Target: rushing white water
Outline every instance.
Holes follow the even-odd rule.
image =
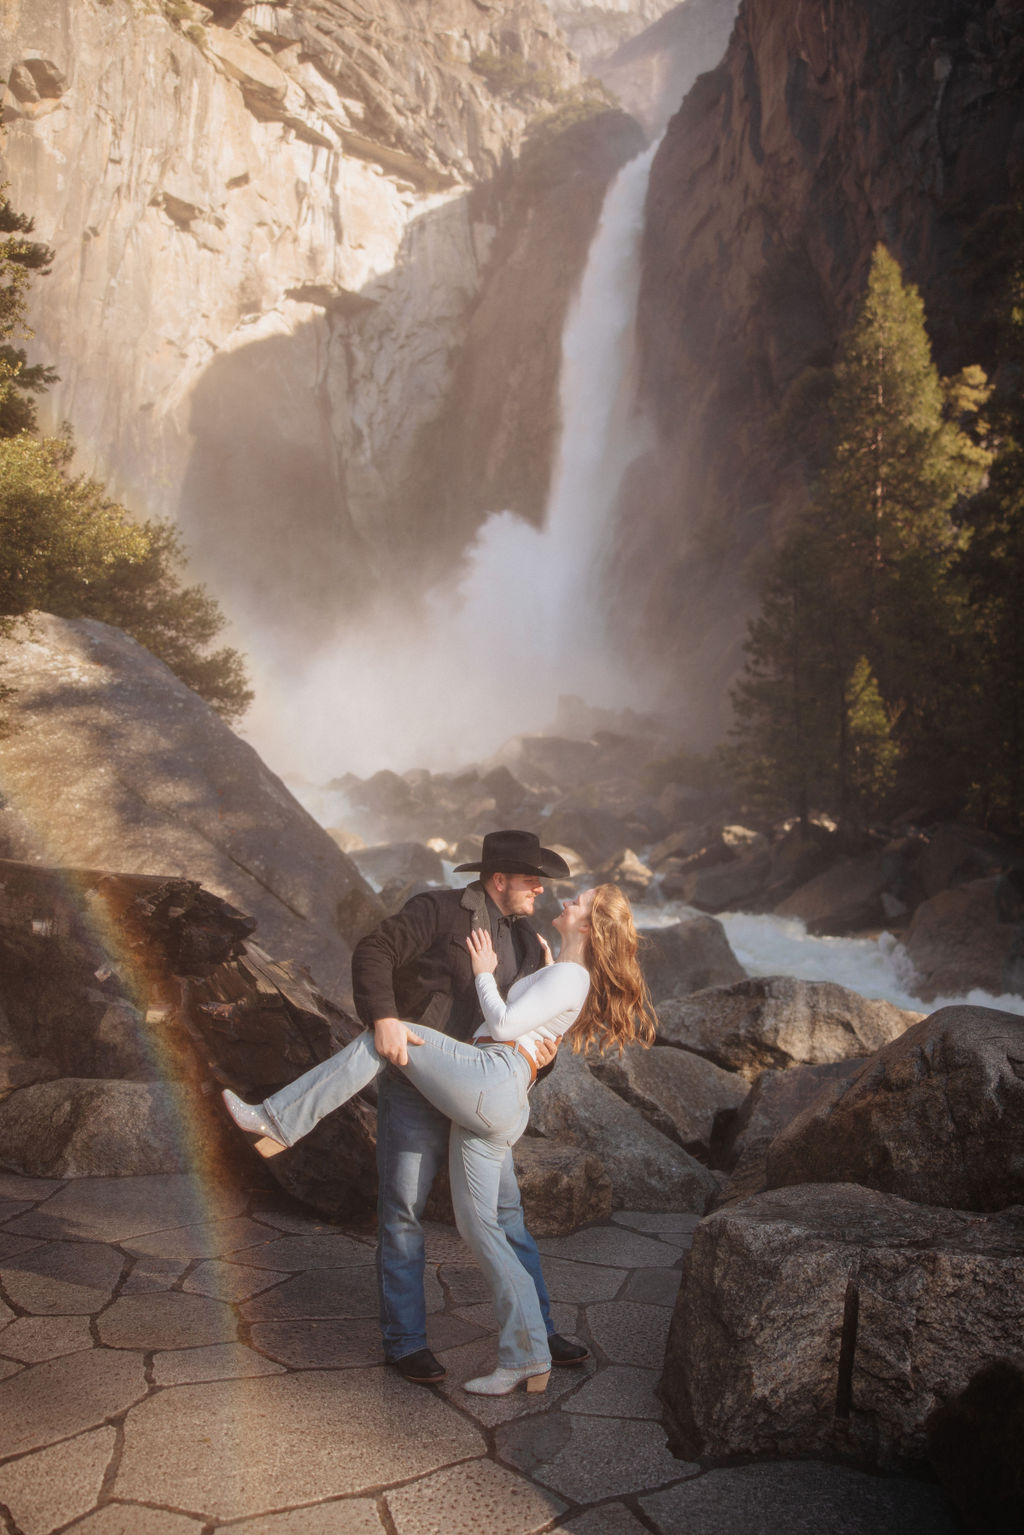
[[[579,289],[565,326],[560,387],[562,437],[544,528],[537,529],[506,510],[489,516],[469,553],[459,585],[429,594],[426,620],[368,622],[313,659],[301,678],[277,676],[257,665],[258,697],[245,732],[277,771],[321,781],[348,769],[363,776],[380,768],[449,767],[493,751],[510,735],[551,723],[560,693],[577,693],[596,706],[643,705],[642,687],[624,669],[604,625],[603,578],[615,501],[625,470],[644,444],[643,426],[633,417],[633,348],[644,203],[655,143],[622,170],[609,190]]]
[[[982,1006],[1024,1015],[1024,997],[1011,994],[994,995],[976,988],[965,994],[923,1000],[914,993],[913,967],[900,942],[890,933],[881,933],[877,938],[819,937],[809,934],[800,919],[740,912],[719,914],[735,956],[751,976],[783,975],[810,981],[832,981],[868,998],[883,999],[912,1012],[930,1013],[954,1003]],[[661,907],[648,906],[636,909],[638,922],[647,928],[667,925],[701,914],[677,902]]]

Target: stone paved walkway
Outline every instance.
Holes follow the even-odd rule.
[[[544,1397],[471,1398],[454,1383],[494,1365],[493,1318],[479,1274],[453,1230],[437,1225],[429,1233],[430,1340],[454,1382],[435,1389],[410,1386],[382,1364],[377,1330],[372,1238],[365,1232],[340,1230],[265,1192],[204,1197],[188,1176],[48,1182],[0,1174],[0,1513],[7,1535],[47,1535],[69,1528],[87,1535],[201,1535],[230,1528],[249,1535],[516,1535],[556,1528],[579,1535],[886,1535],[953,1535],[943,1498],[933,1485],[808,1462],[706,1470],[673,1457],[666,1447],[655,1388],[682,1257],[694,1217],[619,1213],[609,1223],[540,1243],[560,1329],[587,1340],[595,1359],[583,1369],[555,1370]]]

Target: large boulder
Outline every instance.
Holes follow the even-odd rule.
[[[646,1122],[642,1114],[596,1078],[583,1059],[566,1047],[561,1050],[554,1071],[536,1085],[531,1094],[531,1131],[542,1136],[576,1145],[597,1156],[611,1182],[613,1208],[655,1211],[684,1210],[703,1213],[718,1193],[718,1182],[714,1175],[679,1146]]]
[[[353,850],[350,856],[359,873],[379,890],[397,880],[405,884],[415,882],[444,885],[445,877],[441,857],[435,849],[415,841],[376,844]]]
[[[926,1207],[852,1185],[814,1185],[774,1191],[721,1210],[699,1223],[684,1268],[667,1347],[662,1387],[678,1446],[686,1457],[854,1455],[880,1467],[925,1454],[925,1422],[933,1408],[961,1390],[982,1364],[1001,1356],[1024,1364],[1019,1301],[1024,1278],[1024,1207],[982,1217]]]
[[[6,840],[10,856],[88,869],[187,877],[196,881],[258,920],[261,944],[307,966],[327,993],[342,1000],[349,995],[351,944],[382,915],[372,893],[348,858],[244,741],[162,663],[118,629],[90,620],[69,621],[38,614],[24,641],[0,640],[0,660],[5,684],[16,690],[6,707],[13,727],[0,739],[0,768],[7,802],[0,814],[0,847]]]
[[[576,1146],[548,1141],[529,1134],[519,1140],[512,1151],[528,1228],[536,1236],[568,1235],[589,1222],[607,1219],[612,1209],[612,1184],[598,1157]]]
[[[184,1172],[190,1169],[190,1150],[172,1090],[167,1083],[63,1078],[22,1087],[0,1101],[0,1166],[8,1171],[43,1178],[134,1176]]]
[[[774,907],[777,915],[802,919],[810,932],[818,934],[844,934],[882,926],[906,910],[910,864],[917,847],[911,838],[886,848],[840,861],[800,886]]]
[[[1009,868],[1021,866],[1021,851],[980,828],[957,823],[942,823],[930,829],[923,839],[917,863],[917,871],[923,897],[929,898],[948,888],[994,877]]]
[[[793,1066],[786,1070],[762,1072],[722,1135],[718,1146],[719,1164],[730,1172],[729,1181],[723,1190],[720,1202],[724,1203],[761,1192],[767,1187],[766,1160],[768,1147],[778,1134],[824,1091],[839,1083],[849,1083],[861,1068],[861,1060]]]
[[[997,1210],[1024,1201],[1024,1017],[991,1009],[957,1006],[944,1008],[913,1026],[863,1065],[852,1080],[825,1091],[776,1138],[766,1154],[769,1187],[808,1182],[857,1183],[928,1204],[971,1210]]]
[[[884,1001],[870,1000],[833,983],[800,981],[786,977],[754,978],[659,1002],[659,1035],[669,1042],[700,1053],[729,1071],[738,1071],[751,1082],[765,1069],[838,1061],[869,1054],[899,1035],[922,1015],[903,1011]]]
[[[902,943],[915,971],[914,993],[925,999],[963,995],[973,989],[982,989],[994,997],[1024,989],[1024,904],[1010,880],[998,875],[940,891],[917,907]]]
[[[649,1049],[630,1047],[621,1056],[611,1053],[590,1062],[593,1074],[643,1113],[649,1122],[703,1161],[711,1156],[716,1120],[724,1113],[736,1110],[748,1094],[748,1083],[737,1073],[725,1071],[711,1062],[688,1051],[657,1045]]]
[[[557,1236],[570,1234],[589,1222],[607,1219],[612,1209],[611,1182],[599,1158],[590,1152],[565,1142],[547,1140],[527,1133],[513,1147],[515,1169],[527,1225],[534,1236]],[[454,1224],[448,1168],[442,1167],[434,1183],[425,1211],[426,1219]]]
[[[682,996],[711,987],[725,986],[745,978],[746,973],[734,954],[720,922],[713,917],[704,916],[683,921],[671,926],[641,930],[641,963],[650,992],[656,1002],[674,996]]]

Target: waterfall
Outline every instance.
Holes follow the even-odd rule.
[[[359,635],[347,635],[312,661],[301,682],[259,674],[259,696],[245,729],[265,759],[281,772],[321,781],[348,769],[363,776],[380,768],[449,767],[487,755],[513,734],[551,724],[560,694],[575,692],[594,705],[643,704],[642,688],[621,662],[605,622],[604,578],[616,498],[625,470],[644,445],[643,427],[634,417],[634,324],[639,285],[639,252],[647,184],[656,143],[622,169],[608,191],[578,292],[566,320],[560,381],[561,440],[544,526],[539,530],[507,510],[490,514],[469,551],[459,586],[429,593],[423,618],[411,625],[364,623]]]

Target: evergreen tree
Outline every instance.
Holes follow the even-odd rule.
[[[979,485],[988,455],[964,427],[985,399],[985,381],[975,369],[945,389],[932,362],[920,295],[904,283],[897,264],[881,244],[874,252],[865,298],[840,344],[829,408],[831,441],[809,511],[785,534],[767,569],[762,612],[749,631],[747,668],[734,693],[741,765],[751,785],[759,779],[802,815],[810,792],[849,827],[879,809],[893,786],[906,797],[946,792],[953,765],[969,633],[966,590],[959,560],[967,537],[952,517],[957,502]]]
[[[36,406],[34,397],[58,380],[55,371],[41,364],[29,365],[26,352],[12,344],[13,338],[30,337],[32,333],[25,324],[26,297],[32,275],[46,275],[53,260],[53,252],[46,246],[28,238],[35,225],[27,215],[16,213],[0,187],[0,437],[10,436],[22,430],[35,430]]]
[[[728,764],[746,786],[761,810],[797,814],[805,830],[811,810],[834,802],[834,778],[843,704],[843,674],[836,662],[836,637],[822,621],[822,582],[828,580],[822,546],[806,521],[792,529],[770,561],[763,578],[761,612],[751,623],[745,648],[747,656],[745,671],[732,693],[737,746],[725,752]]]
[[[943,749],[951,663],[965,642],[965,593],[957,562],[966,539],[951,516],[958,500],[976,489],[984,474],[986,458],[961,425],[949,418],[946,395],[931,356],[920,293],[903,282],[898,265],[882,244],[874,253],[865,297],[854,323],[841,342],[832,404],[833,444],[814,500],[823,532],[836,560],[835,580],[857,651],[867,655],[887,704],[900,715],[900,734],[914,765],[909,771],[921,771],[929,756]],[[962,414],[969,407],[966,389],[957,399]]]
[[[987,486],[965,509],[971,537],[962,565],[970,591],[970,608],[975,644],[972,730],[962,744],[970,813],[1007,831],[1024,832],[1024,258],[1019,240],[1011,270],[1001,329],[1001,354],[997,389],[990,403],[994,452]],[[1024,208],[1018,212],[1018,231],[1024,231]]]
[[[35,397],[57,379],[51,368],[28,364],[26,354],[11,342],[31,334],[25,326],[26,300],[32,275],[45,275],[53,258],[47,247],[28,238],[34,228],[30,218],[14,211],[0,188],[0,634],[12,634],[17,620],[39,608],[67,618],[92,617],[125,629],[229,720],[241,716],[252,700],[241,656],[230,647],[211,652],[209,646],[226,624],[217,604],[202,587],[182,585],[185,556],[180,537],[167,522],[134,520],[96,481],[70,472],[73,449],[68,437],[37,437]]]
[[[156,521],[137,522],[92,478],[68,475],[72,447],[68,439],[35,437],[25,432],[0,441],[0,633],[11,633],[17,620],[38,609],[69,618],[92,617],[126,630],[228,719],[239,717],[252,701],[241,656],[229,647],[211,653],[208,647],[226,623],[215,601],[200,586],[183,587],[180,577],[184,561],[180,537],[168,524]]]

